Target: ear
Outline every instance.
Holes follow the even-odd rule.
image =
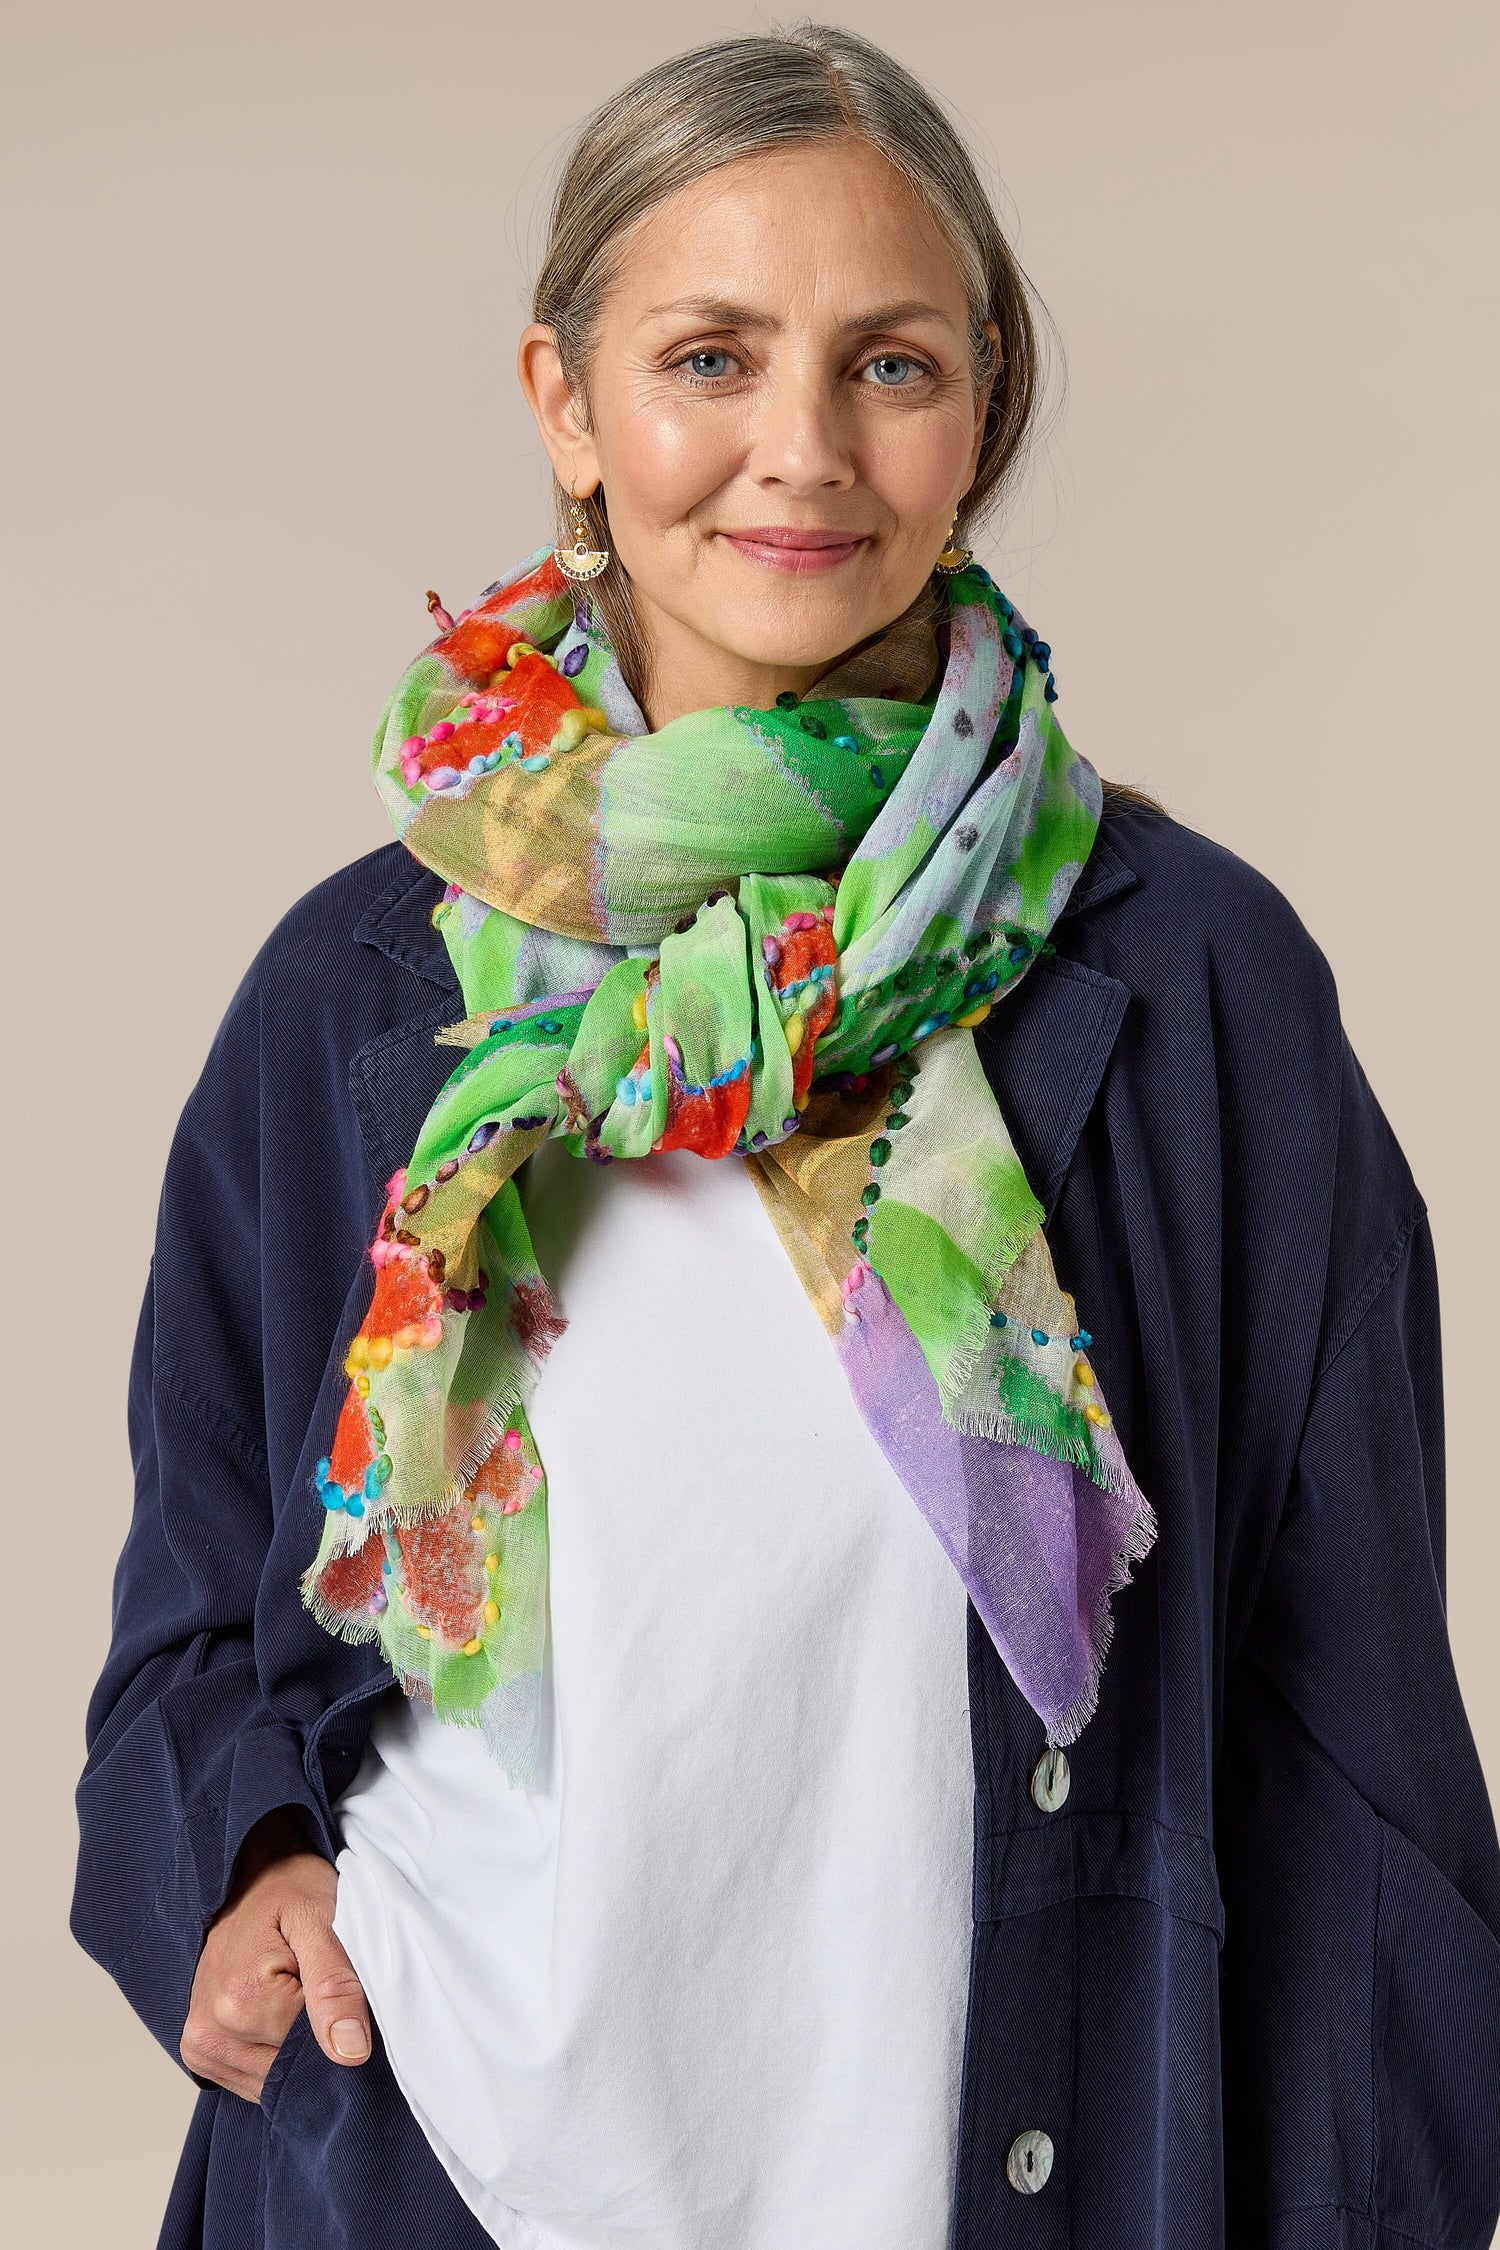
[[[553,329],[546,325],[532,322],[523,330],[518,347],[518,377],[558,481],[565,493],[571,490],[581,499],[593,491],[601,480],[594,445],[585,426],[581,404],[568,386]]]
[[[975,389],[975,431],[969,467],[969,477],[971,482],[976,472],[982,447],[988,407],[999,372],[1002,346],[999,326],[993,321],[986,321],[983,326],[995,349],[996,365],[989,377]]]

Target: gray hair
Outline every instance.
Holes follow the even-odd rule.
[[[878,148],[902,173],[951,246],[968,295],[970,361],[977,383],[995,372],[976,475],[960,511],[960,535],[966,535],[996,499],[1031,430],[1042,388],[1043,370],[1029,282],[1009,246],[968,149],[930,92],[881,48],[849,30],[800,22],[781,35],[735,37],[702,45],[655,66],[609,97],[582,126],[563,165],[552,205],[547,250],[533,290],[533,318],[553,328],[568,384],[587,411],[588,376],[598,322],[626,232],[658,203],[725,164],[792,145],[857,135]],[[607,572],[593,589],[627,680],[639,697],[649,658],[623,571]],[[608,544],[607,504],[598,492],[583,503],[591,544]],[[570,545],[570,503],[559,493],[559,538]],[[984,323],[999,331],[998,354]]]

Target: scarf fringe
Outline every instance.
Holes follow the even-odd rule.
[[[1127,1472],[1112,1470],[1084,1432],[1062,1439],[1053,1426],[1030,1417],[1015,1415],[998,1405],[961,1410],[948,1417],[954,1426],[967,1434],[1016,1446],[1083,1469],[1097,1487],[1118,1497],[1137,1490]]]
[[[318,1589],[315,1570],[305,1574],[300,1582],[301,1602],[324,1630],[350,1645],[379,1641],[381,1637],[379,1621],[372,1617],[365,1621],[350,1613],[332,1609]]]
[[[372,1537],[387,1523],[408,1524],[442,1516],[458,1505],[469,1503],[468,1485],[503,1438],[526,1392],[535,1385],[511,1377],[490,1407],[483,1424],[446,1485],[437,1494],[418,1501],[393,1500],[384,1504],[380,1514],[371,1519],[364,1538]],[[363,1539],[354,1545],[363,1546]]]
[[[372,1617],[367,1620],[331,1609],[318,1591],[315,1580],[304,1578],[301,1588],[302,1602],[319,1625],[333,1636],[351,1646],[384,1642],[379,1621]],[[444,1708],[441,1716],[446,1722],[491,1732],[486,1710],[505,1683],[497,1681],[479,1705]],[[393,1680],[409,1696],[423,1696],[432,1705],[433,1685],[430,1670],[411,1666],[400,1669],[387,1657]],[[529,1787],[535,1771],[536,1756],[534,1746],[514,1762],[501,1761],[513,1786]]]
[[[526,1391],[534,1385],[535,1376],[529,1384],[514,1376],[507,1381],[447,1486],[437,1496],[418,1502],[391,1502],[368,1524],[362,1540],[342,1551],[352,1553],[372,1538],[381,1537],[387,1524],[408,1524],[445,1515],[452,1507],[468,1503],[467,1486],[505,1434]],[[324,1564],[314,1562],[299,1581],[302,1602],[322,1628],[351,1645],[384,1641],[380,1619],[332,1609],[320,1592],[317,1581]],[[461,1723],[482,1724],[478,1707],[472,1712],[444,1713]],[[422,1678],[432,1687],[429,1667],[408,1668],[405,1678]]]
[[[468,1484],[489,1457],[495,1445],[501,1441],[525,1393],[535,1384],[523,1384],[518,1377],[510,1377],[497,1395],[477,1436],[461,1460],[457,1473],[458,1498],[463,1498]]]
[[[991,1313],[1002,1291],[1006,1279],[1039,1229],[1036,1223],[1030,1222],[1004,1235],[984,1280],[990,1293],[988,1300],[976,1298],[964,1319],[938,1388],[945,1413],[956,1420],[960,1401],[980,1359],[989,1346],[991,1334]]]
[[[1126,1488],[1134,1493],[1136,1505],[1127,1533],[1115,1551],[1111,1568],[1100,1590],[1090,1628],[1091,1661],[1088,1679],[1072,1703],[1047,1729],[1047,1740],[1050,1747],[1066,1747],[1078,1738],[1096,1711],[1103,1669],[1114,1634],[1115,1620],[1110,1604],[1114,1596],[1131,1582],[1131,1565],[1145,1559],[1156,1542],[1158,1527],[1153,1508],[1131,1481]]]

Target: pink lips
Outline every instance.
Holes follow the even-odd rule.
[[[785,526],[764,526],[723,532],[719,535],[747,559],[771,569],[794,574],[829,572],[849,560],[867,543],[867,535],[828,529],[801,529]]]

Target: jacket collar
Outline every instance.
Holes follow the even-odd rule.
[[[979,1053],[1023,1165],[1049,1219],[1108,1063],[1129,998],[1124,982],[1059,953],[1037,960],[1008,1002],[993,1013],[978,1033]],[[432,924],[431,913],[443,894],[443,881],[408,855],[393,881],[362,915],[353,934],[452,996],[456,1013],[463,1005],[442,937]],[[1137,886],[1139,879],[1122,854],[1118,831],[1105,815],[1092,850],[1055,926],[1068,939],[1080,917]],[[435,1005],[429,998],[418,1023],[425,1046]],[[378,1130],[379,1120],[366,1120],[367,1130]]]
[[[1137,885],[1139,879],[1118,850],[1107,815],[1097,831],[1090,855],[1065,904],[1059,919],[1064,920]]]

